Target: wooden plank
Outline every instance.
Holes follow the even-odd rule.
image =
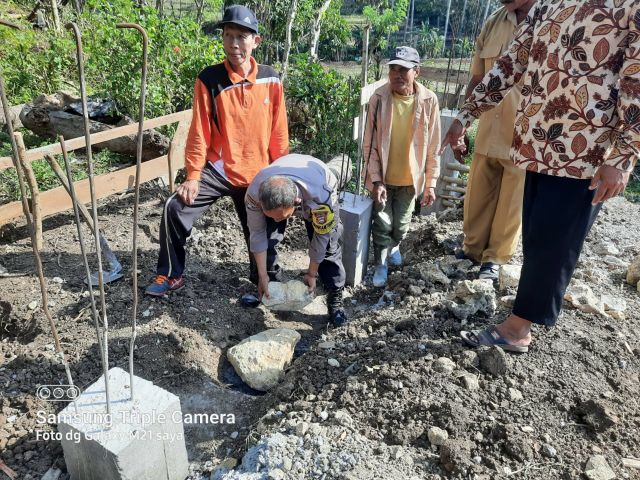
[[[463,179],[446,176],[445,176],[441,179],[446,183],[450,183],[458,185],[465,185],[467,184],[466,180]]]
[[[41,252],[43,246],[42,223],[42,212],[40,200],[40,194],[35,175],[31,166],[25,159],[26,155],[26,149],[22,134],[18,132],[13,134],[17,145],[19,165],[23,173],[30,190],[31,202],[31,215],[33,222],[35,244],[34,248]]]
[[[461,196],[461,197],[450,195],[441,195],[440,198],[448,200],[456,201],[456,202],[465,200],[463,199],[465,198]]]
[[[376,89],[388,82],[388,78],[383,78],[373,83],[366,85],[361,91],[361,99],[360,104],[365,106],[369,101]]]
[[[454,170],[466,173],[470,172],[470,167],[466,165],[458,163],[452,163],[454,162],[450,163],[447,163],[446,167],[450,170]]]
[[[96,198],[101,199],[128,189],[133,188],[135,179],[135,165],[95,177]],[[71,200],[64,187],[59,187],[40,194],[40,199],[43,218],[72,208]],[[168,174],[168,157],[166,155],[144,162],[141,166],[141,183],[149,181]],[[0,207],[0,227],[23,216],[21,202],[13,202]],[[75,183],[76,194],[79,201],[86,204],[90,202],[89,181],[86,179]],[[184,160],[178,156],[174,161],[173,168],[183,168]]]
[[[458,187],[450,185],[447,185],[445,189],[444,188],[445,191],[454,192],[465,194],[466,194],[466,188]]]
[[[117,138],[128,135],[136,134],[138,129],[138,122],[135,123],[92,134],[90,138],[91,145],[94,145]],[[192,114],[190,109],[184,111],[178,112],[144,121],[145,130],[178,122],[191,119]],[[48,145],[27,151],[27,161],[32,162],[36,160],[42,159],[47,155],[56,155],[62,153],[61,147],[59,143]],[[84,136],[64,141],[68,151],[72,151],[85,148],[86,144]],[[11,157],[0,157],[0,171],[14,166]]]
[[[172,194],[174,190],[175,174],[176,170],[173,164],[180,164],[184,165],[186,144],[191,123],[191,119],[180,121],[172,139],[169,150],[168,155],[169,190]]]

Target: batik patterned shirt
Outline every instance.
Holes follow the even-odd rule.
[[[527,18],[520,26],[508,53],[499,59],[464,105],[458,118],[466,128],[473,120],[499,103],[513,86],[523,77],[522,97],[516,118],[511,157],[518,166],[526,170],[564,177],[591,178],[600,166],[609,165],[625,171],[631,171],[640,153],[640,0],[540,0],[532,8]]]

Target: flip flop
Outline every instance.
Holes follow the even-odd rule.
[[[525,353],[529,351],[529,346],[519,346],[511,344],[502,336],[500,334],[495,326],[491,326],[483,330],[461,331],[460,335],[464,342],[473,347],[486,346],[497,346],[506,351],[521,353]]]

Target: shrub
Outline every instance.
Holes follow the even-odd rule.
[[[340,153],[345,152],[355,159],[357,147],[352,138],[352,120],[358,115],[359,105],[359,83],[350,78],[344,77],[333,69],[325,71],[319,63],[311,61],[307,54],[293,56],[285,88],[288,106],[290,138],[293,150],[312,155],[327,160]]]

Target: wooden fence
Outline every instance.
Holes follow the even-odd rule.
[[[192,115],[191,110],[183,111],[143,121],[146,130],[178,122],[178,126],[171,142],[168,154],[143,162],[141,166],[141,183],[161,177],[167,177],[172,191],[176,171],[184,166],[184,154],[186,139]],[[72,208],[71,200],[63,186],[40,193],[30,184],[32,202],[30,206],[33,213],[41,218],[59,213]],[[135,182],[135,163],[134,165],[100,175],[95,177],[96,198],[101,199],[132,188]],[[137,134],[138,122],[92,134],[90,138],[90,144],[95,145],[124,136]],[[43,159],[48,156],[62,154],[60,143],[28,150],[25,156],[27,170],[31,169],[30,164],[34,161]],[[23,216],[21,201],[17,201],[0,206],[0,227],[15,221]],[[76,194],[81,203],[90,203],[89,180],[85,179],[74,183]],[[68,152],[87,147],[84,136],[64,141]],[[0,171],[13,167],[12,157],[0,157]]]

